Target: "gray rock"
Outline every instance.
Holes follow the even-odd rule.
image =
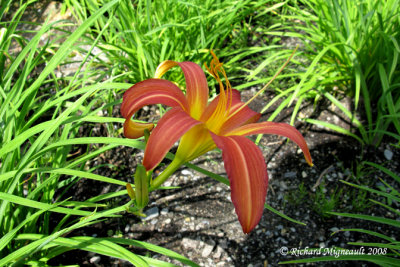
[[[146,217],[142,218],[142,220],[147,221],[151,220],[159,216],[159,209],[157,207],[153,207],[145,211],[145,213]]]
[[[220,246],[217,246],[216,251],[213,256],[213,258],[217,259],[221,258],[221,256],[224,251]]]
[[[166,215],[167,214],[169,210],[167,208],[163,208],[161,211],[161,215]]]
[[[101,258],[100,256],[95,256],[91,258],[89,259],[91,260],[89,260],[91,264],[98,264],[100,262]]]
[[[280,181],[279,185],[279,189],[282,190],[283,190],[283,191],[288,189],[288,187],[284,181]]]
[[[185,169],[181,171],[181,174],[185,176],[193,176],[193,173],[190,171],[186,169]]]
[[[214,247],[213,245],[205,244],[205,245],[202,252],[202,257],[206,258],[207,257],[210,255]]]
[[[181,244],[184,248],[188,249],[189,248],[195,250],[198,246],[198,242],[195,240],[194,240],[187,238],[183,238],[181,242]]]
[[[295,178],[297,174],[297,172],[287,172],[284,174],[284,178]]]
[[[393,156],[393,152],[391,150],[387,149],[384,150],[384,155],[387,160],[391,160]]]
[[[228,248],[226,240],[220,240],[219,242],[219,246],[223,249],[227,249]]]
[[[333,227],[329,229],[331,230],[329,231],[335,232],[339,231],[339,228],[337,227]]]

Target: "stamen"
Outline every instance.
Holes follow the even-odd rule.
[[[216,128],[221,122],[226,120],[224,119],[228,116],[232,103],[232,89],[225,71],[223,67],[223,63],[221,63],[215,54],[211,49],[210,53],[212,54],[213,58],[210,63],[210,68],[205,63],[205,66],[209,73],[216,79],[219,84],[220,88],[220,92],[218,104],[214,112],[208,120],[208,124],[210,128]],[[218,73],[221,73],[225,79],[226,91],[225,90],[221,79]]]
[[[230,115],[227,119],[231,118],[232,117],[239,112],[250,103],[259,95],[267,89],[268,87],[277,77],[283,70],[288,64],[294,55],[298,48],[298,44],[290,56],[282,66],[274,75],[270,81],[260,90],[249,100],[243,105]]]

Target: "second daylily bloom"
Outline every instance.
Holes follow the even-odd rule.
[[[249,233],[258,223],[263,213],[268,184],[268,178],[266,166],[261,150],[250,140],[244,136],[256,134],[275,134],[287,137],[294,141],[302,150],[308,164],[312,165],[311,156],[303,136],[293,127],[285,123],[263,122],[256,123],[262,115],[250,109],[246,103],[241,102],[239,91],[231,88],[222,65],[213,53],[213,59],[207,69],[216,79],[220,86],[220,94],[208,104],[209,92],[206,77],[200,66],[192,62],[185,62],[165,61],[158,66],[154,79],[150,79],[137,83],[125,92],[121,108],[121,113],[126,119],[124,126],[124,135],[129,138],[138,138],[144,135],[146,129],[151,131],[155,125],[151,123],[137,123],[131,119],[137,111],[145,105],[162,104],[172,107],[161,118],[149,137],[144,154],[143,164],[147,171],[153,170],[163,159],[175,142],[180,141],[175,157],[163,173],[152,181],[151,188],[157,188],[175,171],[182,165],[217,147],[221,149],[225,168],[230,182],[231,198],[240,223],[244,232]],[[160,79],[167,71],[178,65],[184,73],[186,84],[186,95],[173,83],[167,80]],[[221,73],[225,79],[225,89],[220,78]]]

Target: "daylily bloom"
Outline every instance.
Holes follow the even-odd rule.
[[[262,115],[250,109],[247,104],[241,101],[239,91],[232,89],[221,63],[212,52],[213,59],[207,69],[220,85],[220,94],[208,104],[209,91],[205,75],[200,66],[192,62],[163,61],[158,67],[155,74],[155,79],[150,79],[137,83],[125,92],[121,108],[121,113],[126,119],[124,125],[124,135],[128,138],[138,138],[144,135],[146,129],[150,131],[155,127],[152,123],[139,123],[131,120],[135,113],[145,105],[162,104],[171,107],[161,118],[148,139],[144,154],[143,164],[147,171],[153,170],[162,160],[175,142],[180,141],[175,157],[169,166],[150,184],[153,189],[158,187],[175,171],[182,165],[217,147],[221,149],[225,168],[230,182],[231,198],[244,233],[249,233],[258,223],[263,213],[268,184],[268,179],[266,165],[261,150],[250,140],[245,136],[257,134],[275,134],[287,137],[294,141],[302,150],[308,164],[312,166],[312,162],[309,150],[303,136],[293,127],[285,123],[265,122],[256,123]],[[184,73],[186,84],[186,96],[178,86],[168,80],[160,79],[167,71],[178,65]],[[225,79],[225,88],[220,78],[221,73]]]

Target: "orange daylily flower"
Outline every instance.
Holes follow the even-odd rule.
[[[239,91],[232,89],[222,66],[217,57],[212,53],[213,59],[207,69],[216,79],[220,86],[220,94],[208,104],[209,91],[205,75],[200,66],[192,62],[177,62],[168,60],[161,63],[156,70],[155,79],[150,79],[137,83],[125,92],[121,108],[121,113],[126,119],[124,126],[124,135],[128,138],[138,138],[144,135],[146,129],[151,131],[155,125],[151,123],[137,123],[131,119],[137,111],[145,105],[162,104],[172,107],[161,118],[149,137],[144,154],[143,164],[147,171],[153,170],[162,160],[175,142],[180,141],[175,157],[167,169],[152,181],[151,185],[153,189],[158,187],[175,171],[182,165],[217,147],[221,149],[225,168],[230,182],[231,198],[244,233],[249,233],[258,223],[263,213],[268,184],[268,179],[266,165],[261,150],[250,140],[245,136],[257,134],[275,134],[287,137],[295,142],[302,150],[308,164],[312,165],[311,155],[304,139],[300,132],[293,127],[285,123],[265,122],[256,123],[262,115],[254,111],[241,101]],[[173,83],[167,80],[160,79],[167,71],[178,65],[183,71],[186,83],[186,95]],[[219,75],[223,75],[225,79],[225,89]]]

